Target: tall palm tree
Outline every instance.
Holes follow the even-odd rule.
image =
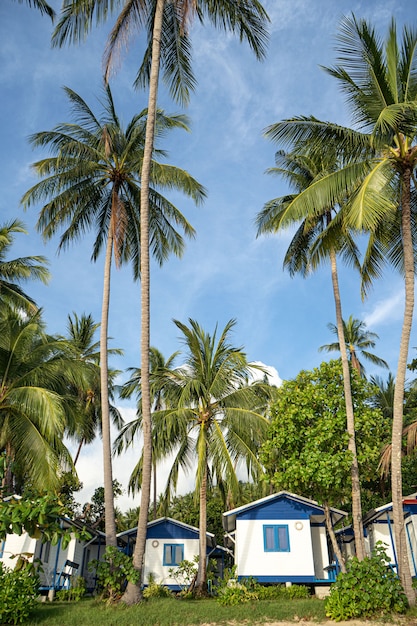
[[[144,459],[140,514],[138,525],[138,534],[134,556],[134,567],[142,570],[146,544],[147,512],[149,507],[151,479],[151,404],[149,384],[150,311],[149,222],[149,187],[154,139],[160,67],[164,72],[164,77],[174,98],[183,102],[188,102],[190,90],[194,88],[195,82],[191,67],[191,47],[187,28],[195,16],[203,23],[207,18],[214,26],[239,34],[240,40],[246,39],[259,60],[264,57],[267,37],[265,27],[269,19],[259,0],[243,0],[238,2],[226,0],[214,3],[210,0],[153,0],[149,3],[141,0],[120,0],[116,2],[108,0],[80,0],[75,3],[70,0],[63,0],[62,16],[53,35],[53,44],[62,46],[67,41],[79,42],[85,36],[95,19],[99,22],[106,19],[110,10],[116,7],[123,7],[110,36],[106,53],[106,79],[108,79],[113,61],[132,30],[139,30],[145,25],[148,37],[148,46],[136,83],[149,86],[148,103],[148,114],[145,138],[144,157],[141,170],[142,189],[140,217],[140,225],[142,242],[140,264],[141,272],[141,353]],[[127,604],[133,604],[141,598],[140,587],[129,584],[122,600]]]
[[[366,323],[351,316],[347,321],[343,320],[344,335],[348,351],[349,359],[353,368],[357,371],[360,376],[365,377],[365,368],[363,364],[359,359],[358,352],[367,360],[374,364],[388,369],[389,367],[385,360],[367,350],[375,347],[375,339],[378,339],[378,335],[370,331],[366,330]],[[327,344],[320,347],[319,350],[328,352],[335,351],[340,351],[340,346],[338,342]],[[331,332],[338,335],[337,327],[333,324],[329,322],[328,327]]]
[[[175,360],[179,353],[175,352],[167,360],[156,347],[150,346],[150,387],[152,412],[160,411],[167,408],[170,399],[166,396],[167,388],[162,375],[173,369]],[[120,432],[115,442],[115,449],[118,454],[133,444],[136,434],[142,431],[142,403],[141,399],[142,391],[142,380],[140,368],[128,368],[132,375],[128,381],[121,387],[120,397],[126,399],[136,394],[138,402],[138,418],[127,424]],[[176,443],[170,435],[164,430],[158,429],[153,423],[152,430],[152,462],[153,484],[153,516],[156,520],[157,512],[157,463],[166,458],[175,447]],[[143,453],[132,473],[129,482],[129,489],[132,493],[139,492],[142,486]]]
[[[96,237],[93,248],[92,261],[96,260],[101,250],[105,246],[104,281],[100,335],[100,371],[104,480],[106,503],[106,540],[108,545],[116,546],[116,531],[113,500],[108,385],[108,356],[107,347],[111,265],[113,256],[117,265],[132,260],[135,279],[140,275],[139,259],[141,247],[148,246],[148,239],[144,245],[139,213],[140,197],[148,192],[150,205],[150,239],[152,252],[160,265],[172,251],[180,257],[184,244],[183,239],[174,226],[181,228],[186,236],[193,237],[194,230],[178,209],[162,196],[157,187],[178,189],[199,203],[205,195],[204,189],[184,170],[152,160],[151,182],[155,186],[144,192],[139,174],[144,157],[144,139],[147,115],[145,110],[135,115],[125,129],[118,118],[109,85],[105,90],[104,109],[100,118],[96,117],[85,101],[71,89],[65,88],[78,124],[60,124],[52,130],[34,134],[30,139],[33,146],[49,147],[55,155],[34,163],[34,168],[43,179],[27,192],[21,201],[26,208],[39,201],[49,200],[41,210],[37,226],[45,238],[51,238],[61,227],[66,227],[60,241],[59,251],[78,238],[88,229],[96,228]],[[158,111],[156,122],[157,137],[169,128],[187,128],[185,118],[181,116],[169,117]]]
[[[351,235],[340,218],[340,204],[344,199],[343,195],[331,203],[323,205],[312,216],[304,206],[296,215],[288,216],[287,209],[309,189],[337,169],[338,165],[337,155],[329,146],[319,154],[308,154],[308,144],[298,146],[298,151],[287,153],[281,150],[276,153],[276,167],[268,170],[269,173],[282,175],[296,192],[268,202],[257,217],[258,234],[276,232],[301,221],[284,258],[284,265],[292,275],[298,272],[305,277],[324,260],[330,260],[336,319],[336,331],[338,335],[341,354],[349,447],[352,454],[351,476],[352,484],[352,513],[357,557],[362,560],[365,556],[365,549],[362,518],[361,492],[356,444],[354,413],[349,365],[347,356],[337,265],[337,254],[342,255],[350,262],[358,265],[357,249]]]
[[[70,385],[80,386],[85,383],[85,369],[73,356],[70,345],[63,339],[47,335],[39,311],[29,317],[4,305],[0,310],[0,449],[5,450],[7,466],[6,477],[6,488],[13,489],[13,474],[19,476],[41,491],[57,487],[63,464],[72,467],[70,454],[62,442],[67,417],[66,392]]]
[[[37,309],[36,304],[32,298],[21,289],[20,284],[29,280],[40,280],[45,284],[49,279],[50,275],[46,266],[47,262],[44,256],[36,256],[22,257],[11,260],[5,260],[14,241],[14,234],[19,233],[28,234],[23,224],[18,220],[13,220],[0,227],[0,305],[7,304],[21,310],[34,313]]]
[[[363,287],[365,293],[370,279],[380,275],[384,261],[389,260],[404,274],[405,303],[396,377],[392,432],[392,487],[394,527],[400,577],[410,604],[415,603],[406,545],[402,501],[401,450],[403,422],[403,404],[408,352],[414,306],[414,222],[415,218],[412,191],[415,187],[414,174],[417,163],[416,131],[417,127],[417,31],[408,27],[403,28],[401,39],[397,36],[395,20],[391,21],[385,41],[379,36],[372,25],[351,15],[342,19],[338,39],[338,65],[325,70],[337,79],[347,98],[357,129],[351,129],[310,117],[300,117],[286,120],[270,128],[269,132],[278,140],[291,144],[308,140],[319,150],[330,143],[336,146],[340,154],[349,155],[351,160],[339,171],[308,192],[303,199],[311,210],[326,197],[326,202],[339,195],[342,188],[349,192],[354,184],[357,190],[351,196],[346,217],[353,227],[370,233],[368,250],[365,259],[366,278]],[[297,211],[295,202],[290,210]]]
[[[90,374],[87,387],[73,390],[79,402],[79,409],[76,413],[75,420],[67,424],[66,434],[77,441],[78,445],[73,464],[76,465],[83,445],[91,443],[101,429],[100,382],[100,361],[99,342],[95,341],[95,334],[101,324],[95,323],[91,315],[83,314],[79,316],[74,313],[68,316],[67,337],[76,357],[90,366],[89,372]],[[117,407],[109,403],[109,410],[113,425],[119,430],[123,427],[124,421]],[[119,372],[109,369],[109,397],[113,402],[114,398],[112,382]],[[123,354],[122,349],[108,348],[108,354]]]
[[[207,547],[206,540],[207,524],[206,519],[207,489],[210,482],[224,483],[236,495],[239,490],[239,483],[236,473],[237,463],[244,462],[251,478],[258,479],[263,470],[256,454],[265,435],[268,422],[265,413],[274,388],[264,381],[253,381],[256,371],[266,374],[262,367],[248,362],[244,352],[230,343],[230,335],[236,321],[230,320],[218,337],[216,328],[213,334],[207,333],[195,320],[189,319],[189,325],[173,320],[182,334],[181,338],[186,350],[184,366],[160,373],[161,383],[169,397],[169,408],[153,413],[154,428],[162,430],[178,444],[176,453],[168,479],[167,490],[175,490],[180,469],[196,472],[196,495],[199,499],[200,516],[199,525],[199,563],[196,587],[201,594],[206,592],[206,561]]]
[[[49,6],[45,0],[18,0],[16,1],[22,4],[24,1],[28,6],[39,10],[42,14],[46,14],[53,20],[55,16],[55,12],[50,5]]]

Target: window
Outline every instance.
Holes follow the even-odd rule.
[[[177,566],[184,558],[184,544],[164,544],[163,559],[163,566]]]
[[[264,552],[290,552],[288,525],[264,525],[263,529],[264,541]]]
[[[51,544],[49,541],[43,544],[42,544],[40,557],[43,563],[48,563],[49,561]]]
[[[0,542],[0,558],[2,558],[4,553],[5,541],[5,540],[1,541]]]

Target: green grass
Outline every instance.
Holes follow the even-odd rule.
[[[325,620],[324,602],[315,598],[279,601],[259,601],[238,606],[226,607],[219,605],[214,599],[200,600],[182,600],[166,598],[151,600],[132,607],[120,605],[109,607],[99,601],[87,599],[77,603],[67,603],[55,601],[51,603],[40,604],[26,626],[44,625],[49,626],[188,626],[206,623],[224,625],[234,622],[247,625],[271,621],[294,620],[302,619],[314,621]]]

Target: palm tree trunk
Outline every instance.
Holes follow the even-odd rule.
[[[328,534],[332,545],[333,551],[338,561],[341,570],[344,574],[346,571],[346,567],[344,558],[339,545],[337,541],[331,519],[329,503],[325,502],[323,504],[325,516],[325,523]]]
[[[100,333],[100,374],[101,396],[102,433],[103,451],[103,469],[105,512],[105,524],[106,546],[117,546],[113,488],[112,457],[110,427],[109,401],[108,394],[108,321],[110,294],[110,286],[111,266],[113,242],[113,234],[112,227],[110,224],[106,249],[103,290],[102,311]]]
[[[411,171],[408,169],[403,172],[401,205],[402,237],[405,278],[405,306],[394,394],[392,433],[392,444],[391,465],[393,512],[394,532],[398,566],[400,579],[410,605],[414,605],[416,600],[415,592],[413,588],[408,556],[404,521],[402,483],[402,443],[404,392],[409,345],[414,307],[414,260],[412,234],[410,202],[410,187]]]
[[[330,251],[331,272],[335,305],[337,329],[341,355],[347,424],[347,430],[349,437],[349,443],[348,448],[352,454],[351,476],[352,486],[352,509],[353,527],[355,539],[356,556],[362,561],[365,556],[365,549],[362,516],[361,495],[355,433],[355,428],[349,364],[344,333],[343,320],[335,250]]]
[[[77,449],[76,454],[73,461],[74,466],[75,466],[79,458],[84,441],[84,439],[80,439],[82,440],[80,441]]]
[[[156,463],[154,460],[152,464],[153,468],[153,519],[156,520],[157,518],[157,472]]]
[[[207,463],[205,459],[205,468],[200,487],[200,501],[199,524],[199,559],[196,585],[197,593],[200,595],[207,595],[207,511]]]
[[[140,258],[141,280],[141,381],[142,403],[143,457],[143,462],[140,509],[136,542],[133,560],[134,567],[143,573],[143,566],[146,544],[146,536],[151,486],[152,464],[151,402],[150,397],[149,364],[150,336],[150,274],[149,251],[149,188],[151,163],[154,141],[160,60],[161,38],[163,15],[165,0],[157,0],[153,30],[152,58],[149,89],[148,112],[146,127],[144,153],[141,174],[141,204],[140,227],[141,245]],[[136,585],[129,583],[122,598],[123,602],[130,605],[140,601],[142,580]]]

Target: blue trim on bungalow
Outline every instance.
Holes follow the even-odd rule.
[[[250,577],[253,577],[259,583],[284,583],[289,582],[297,584],[317,584],[322,583],[329,584],[333,581],[330,579],[318,579],[313,576],[298,576],[294,575],[280,576],[272,576],[254,575]],[[237,580],[243,580],[248,577],[243,576],[239,576]]]
[[[266,502],[265,501],[250,506],[244,511],[236,513],[236,517],[242,520],[263,520],[280,519],[307,520],[313,515],[323,515],[323,508],[314,506],[308,503],[298,502],[291,498],[286,496],[278,496],[273,500]],[[319,526],[324,524],[317,523]]]

